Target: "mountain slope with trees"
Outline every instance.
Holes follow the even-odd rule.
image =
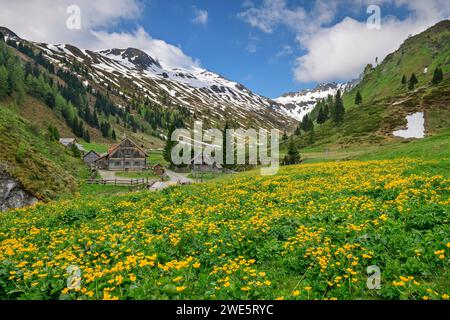
[[[395,139],[392,135],[393,131],[400,129],[406,125],[406,115],[417,112],[424,112],[427,135],[438,133],[450,129],[450,81],[449,77],[450,67],[450,21],[446,20],[441,22],[422,33],[409,38],[397,51],[387,56],[382,63],[375,67],[371,65],[366,66],[362,80],[350,91],[343,95],[341,102],[336,103],[337,99],[331,96],[320,101],[309,116],[313,123],[313,129],[307,130],[302,130],[303,121],[301,121],[295,136],[295,140],[298,147],[339,145],[343,147],[351,145],[382,144],[387,141]]]

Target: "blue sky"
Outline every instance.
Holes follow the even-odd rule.
[[[395,50],[411,34],[415,34],[450,16],[450,1],[446,0],[239,0],[61,0],[40,0],[28,1],[2,0],[2,9],[0,13],[0,25],[8,27],[26,39],[49,43],[70,43],[86,49],[102,49],[114,47],[136,47],[159,59],[166,66],[187,68],[200,66],[243,84],[257,93],[274,99],[284,93],[312,87],[319,82],[350,80],[358,76],[367,63],[374,63],[377,56],[381,62],[386,55]],[[66,29],[67,7],[74,4],[80,7],[83,27],[79,30]],[[380,5],[380,29],[368,28],[366,21],[370,15],[366,11],[370,4]]]
[[[276,97],[288,91],[294,91],[309,85],[299,84],[293,79],[292,70],[295,57],[294,52],[277,57],[277,53],[281,52],[285,46],[295,47],[293,34],[285,28],[281,28],[274,34],[267,34],[250,26],[237,16],[244,9],[239,1],[154,1],[147,7],[142,25],[152,36],[181,47],[186,54],[200,60],[202,67],[218,73],[225,77],[241,83],[260,94],[271,97]],[[199,8],[208,12],[208,22],[204,25],[192,23],[192,19]]]
[[[161,0],[145,1],[144,12],[140,21],[128,22],[120,27],[132,29],[138,24],[144,27],[147,32],[154,38],[163,39],[167,42],[180,47],[186,55],[199,60],[204,68],[218,73],[228,78],[242,83],[257,93],[270,97],[277,97],[284,93],[312,87],[321,81],[311,81],[301,82],[296,80],[293,72],[297,57],[304,55],[307,51],[296,38],[296,31],[283,24],[276,25],[273,31],[269,33],[263,31],[249,24],[239,15],[247,9],[245,1],[222,1],[200,0],[196,1],[178,0],[165,1]],[[350,5],[341,8],[326,26],[332,26],[347,17],[363,22],[368,19],[367,6],[354,6]],[[381,6],[383,16],[393,16],[401,20],[407,19],[411,11],[405,6],[400,6],[387,2]],[[292,10],[300,7],[308,11],[312,10],[315,2],[308,0],[304,1],[286,1],[286,8]],[[208,18],[204,24],[192,22],[199,10],[207,12]],[[323,81],[343,81],[352,79],[343,77],[323,79]],[[257,8],[264,5],[264,1],[252,1],[253,5]]]

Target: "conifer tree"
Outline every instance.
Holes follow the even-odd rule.
[[[163,157],[172,167],[174,164],[172,160],[172,155],[171,155],[173,147],[177,144],[176,143],[175,141],[172,141],[172,135],[175,130],[175,126],[173,125],[171,125],[168,131],[168,133],[166,143],[163,152]]]
[[[356,105],[360,105],[363,101],[360,91],[358,89],[355,99],[355,103]]]
[[[70,149],[72,153],[73,157],[78,158],[80,158],[81,157],[81,153],[79,149],[78,148],[75,143],[71,145]]]
[[[404,86],[405,85],[407,81],[406,75],[403,75],[401,82]]]
[[[9,90],[8,73],[7,69],[3,66],[1,67],[0,68],[0,99],[4,99],[8,94]]]
[[[416,75],[413,73],[411,76],[410,80],[409,81],[408,89],[410,90],[414,90],[415,86],[419,83],[418,82]]]
[[[324,111],[324,107],[321,107],[319,110],[317,118],[317,122],[318,124],[322,124],[326,122],[327,118]]]
[[[435,85],[436,85],[443,81],[443,73],[442,69],[438,67],[439,68],[436,68],[433,75],[432,84]]]
[[[287,149],[287,153],[283,161],[284,164],[286,165],[290,165],[297,164],[300,162],[301,158],[300,154],[295,144],[293,137],[292,136],[289,140],[288,146]]]
[[[334,104],[332,108],[331,109],[331,117],[335,123],[339,123],[343,120],[345,112],[345,108],[343,102],[340,89],[338,91],[334,100]]]
[[[301,129],[306,132],[308,132],[314,129],[314,124],[309,115],[305,115],[301,123]]]
[[[233,167],[233,164],[227,164],[227,153],[231,153],[233,157],[234,160],[235,158],[236,151],[234,148],[234,143],[229,145],[234,149],[231,150],[228,149],[227,140],[227,130],[232,129],[232,126],[228,120],[226,120],[224,128],[222,134],[222,139],[223,139],[222,143],[223,157],[222,166],[229,169]],[[229,137],[233,139],[235,138],[233,137]]]

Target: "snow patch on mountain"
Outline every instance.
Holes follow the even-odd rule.
[[[301,121],[305,115],[311,112],[317,104],[319,100],[326,99],[330,95],[335,96],[338,90],[342,92],[349,91],[355,84],[351,82],[349,83],[325,83],[319,84],[316,88],[304,90],[293,93],[288,93],[274,100],[276,102],[280,104],[279,108],[282,112],[298,121]]]

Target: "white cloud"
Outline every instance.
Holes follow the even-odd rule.
[[[408,35],[420,32],[423,28],[412,23],[406,23],[393,20],[384,22],[381,30],[372,30],[368,29],[365,22],[360,22],[350,18],[346,18],[341,22],[330,28],[325,28],[320,30],[312,36],[303,40],[303,45],[307,48],[308,52],[296,60],[296,66],[294,72],[295,79],[300,82],[318,82],[340,80],[349,80],[358,76],[362,71],[365,65],[369,63],[374,64],[377,56],[381,62],[386,55],[396,50],[402,42]]]
[[[162,66],[169,69],[178,68],[190,69],[199,67],[200,63],[192,58],[184,54],[180,48],[169,44],[162,40],[153,39],[142,27],[140,27],[131,33],[127,32],[119,32],[93,31],[92,33],[98,41],[97,50],[116,47],[121,48],[131,47],[138,48],[148,53],[152,56],[160,59]]]
[[[135,47],[143,50],[153,57],[158,58],[165,67],[172,68],[178,67],[189,68],[199,67],[199,62],[184,54],[180,48],[169,44],[161,40],[153,39],[143,28],[138,26],[134,32],[111,32],[120,22],[126,20],[140,20],[143,7],[141,0],[57,0],[35,0],[31,1],[1,0],[0,25],[9,28],[23,38],[37,42],[54,43],[66,43],[75,45],[81,48],[95,50],[110,48],[118,48]],[[71,30],[66,27],[66,21],[69,17],[65,10],[71,5],[78,5],[81,10],[81,30]]]
[[[192,21],[193,23],[202,25],[206,25],[208,21],[208,11],[199,9],[196,9],[195,12],[195,16],[193,20]]]
[[[249,34],[248,39],[249,41],[245,49],[246,49],[247,52],[252,53],[256,53],[257,49],[258,49],[258,45],[260,41],[260,38],[255,35],[251,34]]]
[[[294,33],[300,48],[304,50],[305,54],[297,58],[293,72],[296,80],[303,83],[342,80],[347,80],[357,77],[368,63],[373,63],[377,56],[381,62],[390,53],[398,48],[405,39],[411,34],[417,34],[441,20],[450,17],[450,2],[446,0],[354,0],[332,1],[316,0],[309,11],[302,7],[288,7],[286,0],[265,0],[261,6],[257,7],[251,4],[238,16],[252,26],[266,33],[272,33],[280,26],[286,27]],[[337,22],[336,17],[340,10],[349,13],[365,12],[369,4],[376,4],[380,5],[389,4],[407,9],[409,13],[408,17],[402,20],[392,17],[384,17],[381,30],[368,30],[365,21],[358,21],[349,17]]]
[[[289,45],[285,45],[275,54],[275,58],[279,58],[291,55],[292,53],[293,55],[293,48]]]

